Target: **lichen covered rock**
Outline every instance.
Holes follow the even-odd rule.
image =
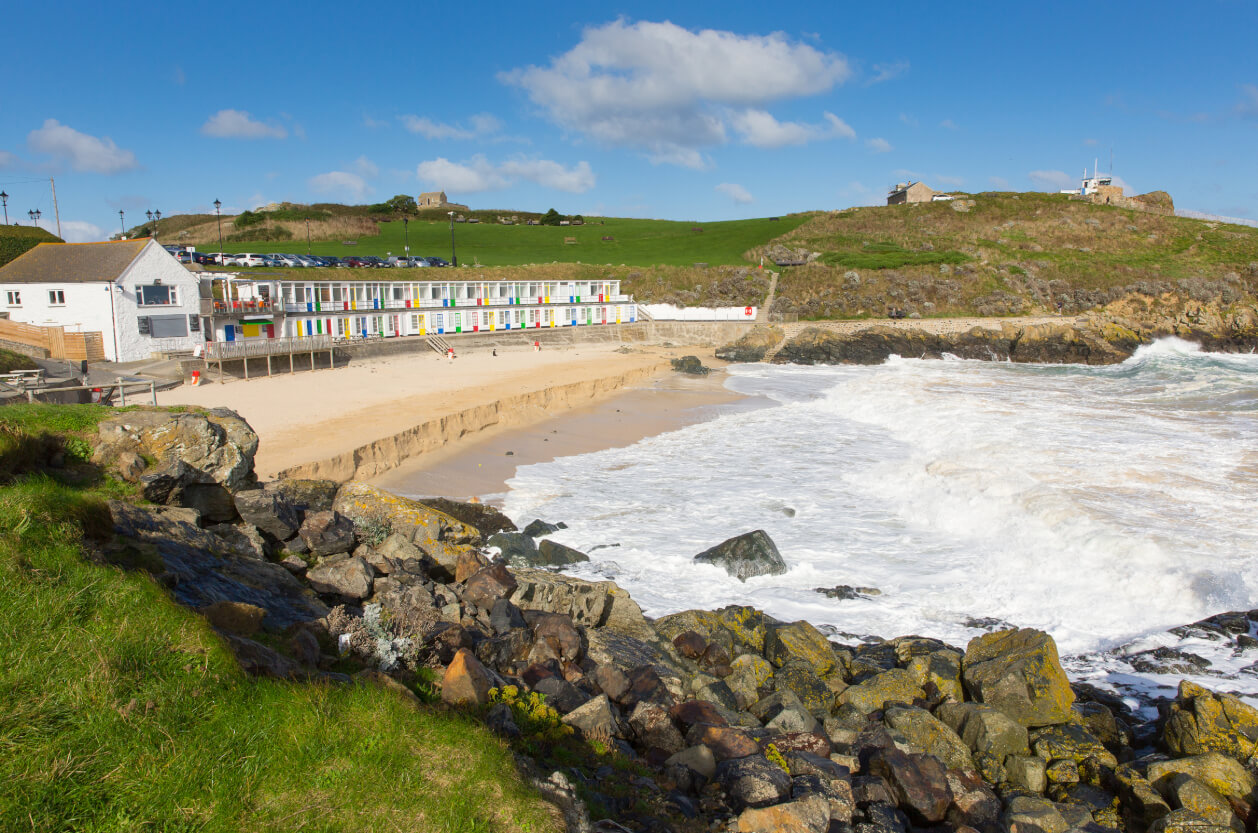
[[[1074,695],[1060,662],[1054,641],[1047,633],[1029,628],[991,633],[976,637],[970,641],[962,662],[964,685],[977,701],[996,707],[1023,726],[1034,727],[1064,723],[1070,720]]]

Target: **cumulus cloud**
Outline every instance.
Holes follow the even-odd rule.
[[[780,122],[765,110],[749,109],[730,116],[731,125],[746,144],[762,148],[774,148],[792,145],[801,145],[811,141],[833,138],[855,138],[855,131],[840,118],[829,112],[824,114],[824,124],[817,125],[794,122]]]
[[[886,153],[892,151],[893,147],[888,141],[883,138],[872,138],[865,141],[865,145],[873,152],[878,153]]]
[[[413,115],[404,115],[399,118],[407,130],[433,140],[469,140],[493,135],[501,129],[501,122],[491,114],[483,113],[470,117],[468,126],[448,124],[434,121],[430,118]]]
[[[106,240],[108,236],[105,231],[95,224],[86,221],[66,220],[61,222],[62,239],[69,243],[96,242]],[[50,228],[55,231],[55,223]]]
[[[873,68],[875,73],[868,83],[872,85],[893,79],[902,75],[908,72],[910,65],[907,60],[894,61],[896,62],[874,64]]]
[[[358,174],[345,171],[332,171],[311,177],[308,181],[308,187],[316,193],[344,198],[357,202],[364,202],[370,190],[364,178]]]
[[[53,119],[47,119],[42,127],[30,132],[27,139],[29,147],[36,152],[50,155],[59,162],[68,163],[74,171],[113,174],[136,169],[139,165],[133,152],[119,148],[109,137],[96,137],[80,132]]]
[[[248,112],[231,109],[223,109],[211,116],[201,128],[201,133],[208,136],[223,138],[261,139],[268,138],[284,139],[288,133],[283,126],[264,123],[253,118]]]
[[[917,128],[919,125],[918,119],[906,113],[899,113],[899,120],[906,125],[913,128]]]
[[[24,164],[20,157],[13,153],[4,150],[0,150],[0,170],[14,170],[23,168]]]
[[[375,178],[379,173],[379,167],[364,155],[358,158],[351,166],[353,172],[366,179]]]
[[[1028,173],[1030,180],[1042,189],[1053,190],[1063,190],[1077,186],[1076,177],[1059,170],[1035,170]]]
[[[734,183],[721,183],[714,187],[716,191],[726,196],[735,203],[742,204],[747,204],[751,203],[755,200],[750,193],[742,186]]]
[[[653,161],[696,167],[706,165],[701,149],[726,142],[728,120],[741,120],[745,127],[749,113],[759,112],[774,102],[822,93],[851,77],[851,67],[844,56],[789,39],[782,32],[761,36],[706,29],[693,32],[668,22],[627,23],[624,19],[584,30],[580,43],[545,66],[529,66],[498,74],[502,82],[520,87],[555,124],[606,144],[643,150]],[[777,142],[793,132],[776,132]]]
[[[1236,111],[1240,116],[1250,118],[1258,118],[1258,85],[1250,84],[1241,85],[1242,100],[1236,105]]]
[[[501,190],[511,186],[518,180],[525,180],[553,189],[573,193],[584,193],[595,186],[596,176],[587,162],[583,161],[572,167],[567,167],[557,162],[542,159],[519,157],[495,165],[483,155],[478,154],[463,162],[453,162],[443,157],[419,163],[415,172],[420,180],[454,193],[476,193],[493,190]]]

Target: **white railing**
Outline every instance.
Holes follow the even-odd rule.
[[[332,346],[332,338],[328,335],[317,335],[308,337],[260,338],[229,342],[207,342],[205,357],[208,361],[218,361],[312,352],[330,350]]]
[[[309,314],[359,312],[449,309],[464,311],[487,306],[494,307],[565,306],[628,303],[632,296],[626,295],[604,296],[604,300],[598,300],[598,296],[581,296],[581,301],[569,301],[570,296],[551,295],[549,303],[536,303],[536,296],[522,296],[513,302],[507,298],[460,298],[451,300],[427,299],[413,301],[387,299],[381,301],[377,308],[375,299],[348,301],[289,302],[284,303],[284,312],[294,314]]]

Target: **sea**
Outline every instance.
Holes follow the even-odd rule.
[[[746,398],[695,424],[621,447],[520,467],[496,502],[520,525],[536,518],[567,525],[551,537],[589,554],[591,561],[565,570],[578,577],[615,580],[652,616],[734,604],[752,605],[783,621],[807,620],[846,644],[913,634],[938,638],[961,648],[977,634],[1009,626],[1039,628],[1053,635],[1071,678],[1111,689],[1146,710],[1184,677],[1258,701],[1258,652],[1204,629],[1179,627],[1221,612],[1258,609],[1258,355],[1209,353],[1185,341],[1166,339],[1141,348],[1121,365],[1096,366],[892,358],[878,366],[731,365],[723,384]],[[789,567],[785,574],[739,580],[717,567],[694,562],[696,553],[756,528],[768,532]],[[1151,670],[1139,660],[1158,648],[1169,650],[1178,668]],[[816,590],[842,585],[866,590],[854,599],[828,598]]]

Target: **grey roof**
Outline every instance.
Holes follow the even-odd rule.
[[[136,259],[149,242],[148,238],[133,240],[78,244],[56,243],[40,243],[0,269],[0,283],[18,284],[25,283],[79,283],[115,281]]]

